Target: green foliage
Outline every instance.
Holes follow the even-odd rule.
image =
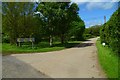
[[[3,18],[2,26],[3,24],[3,33],[8,34],[8,35],[10,39],[10,41],[12,44],[16,43],[16,38],[19,37],[29,37],[34,33],[33,31],[35,27],[33,23],[33,19],[32,15],[33,13],[32,9],[33,7],[33,3],[25,2],[20,2],[22,3],[16,2],[9,2],[11,3],[7,2],[3,2],[2,6],[3,14],[2,12],[3,16],[2,18]]]
[[[83,34],[85,29],[85,25],[83,21],[79,18],[81,20],[77,21],[73,21],[71,24],[71,29],[69,31],[70,36],[74,36],[75,40],[83,40]]]
[[[9,36],[6,34],[2,34],[2,42],[9,43],[10,43]]]
[[[104,29],[105,25],[104,27],[105,24],[101,27],[100,32],[100,37],[101,43],[105,42],[106,44],[105,39],[105,32],[104,34],[105,28]]]
[[[120,9],[119,7],[118,10],[115,12],[114,12],[109,21],[102,26],[100,36],[101,38],[101,42],[104,42],[109,45],[110,48],[117,53],[120,53],[120,27],[119,29],[120,25],[119,18],[120,20],[119,16],[118,18]]]
[[[5,35],[3,35],[3,42],[6,42],[6,40],[8,37],[11,44],[15,44],[17,38],[27,38],[34,37],[35,39],[36,44],[37,44],[43,40],[46,40],[50,42],[50,46],[52,46],[54,39],[56,40],[56,38],[62,42],[60,43],[64,43],[67,42],[70,37],[73,36],[78,40],[81,40],[84,31],[84,27],[85,27],[84,23],[78,15],[79,6],[75,3],[70,4],[70,2],[45,2],[37,3],[38,5],[35,11],[39,12],[39,14],[35,14],[33,9],[35,4],[36,3],[24,2],[20,2],[22,3],[16,2],[12,3],[14,2],[9,3],[7,2],[3,2],[3,14],[2,12],[3,18],[3,23],[2,21],[3,27],[3,32]],[[7,34],[7,38],[6,39],[6,34]],[[72,25],[71,27],[71,23],[73,23]],[[71,34],[73,35],[70,35]],[[59,38],[61,39],[58,39]]]
[[[97,44],[97,49],[98,49],[98,58],[99,58],[99,61],[108,78],[118,78],[119,75],[118,70],[119,71],[120,67],[118,66],[118,60],[119,60],[119,57],[115,55],[115,53],[109,47],[106,46],[106,47],[102,46],[101,44],[100,41],[97,41],[96,45]],[[114,80],[114,79],[110,79],[110,80]],[[117,80],[117,79],[115,79],[115,80]]]
[[[86,39],[99,36],[100,35],[100,31],[101,25],[94,25],[96,26],[92,26],[90,27],[85,29],[84,36],[85,40]]]
[[[94,37],[90,34],[85,34],[83,35],[84,39],[86,39],[92,38]]]
[[[82,26],[84,27],[83,21],[79,18],[81,17],[78,17],[78,9],[79,11],[78,5],[74,3],[70,5],[70,2],[61,2],[57,3],[53,2],[55,3],[47,2],[48,3],[43,2],[39,4],[38,3],[37,11],[41,12],[44,17],[43,17],[45,21],[45,26],[47,27],[44,27],[44,30],[46,31],[44,31],[48,38],[49,36],[50,38],[50,42],[52,38],[53,39],[54,36],[60,37],[61,41],[61,43],[63,43],[68,40],[71,36],[73,36],[72,34],[70,37],[69,34],[70,34],[73,33],[69,31],[76,31],[76,33],[74,35],[75,36],[79,38],[80,37],[82,37],[82,34],[84,30],[83,31]],[[79,22],[81,23],[76,23],[76,25],[72,26],[72,29],[71,27],[71,23],[75,21]]]

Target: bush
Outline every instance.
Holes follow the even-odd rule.
[[[9,36],[8,35],[4,35],[3,33],[2,38],[2,42],[5,43],[9,43],[10,41]]]
[[[88,39],[94,37],[90,34],[84,34],[83,37],[84,35],[84,39]]]
[[[104,43],[108,44],[109,47],[114,51],[118,53],[120,53],[120,27],[119,16],[118,18],[119,14],[118,15],[120,8],[115,12],[114,13],[111,17],[109,21],[103,25],[100,31],[100,34],[101,42],[106,42]]]
[[[85,29],[84,36],[85,39],[96,37],[100,35],[100,31],[101,25],[94,25],[96,26],[92,26],[90,27]]]
[[[83,38],[83,34],[85,30],[85,25],[83,21],[81,20],[79,21],[74,21],[71,23],[69,32],[68,32],[70,37],[73,37],[74,35],[74,39],[72,40],[79,40],[77,41],[82,40],[85,38]]]

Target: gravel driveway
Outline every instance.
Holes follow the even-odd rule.
[[[46,78],[44,77],[61,78],[105,78],[105,74],[104,73],[101,69],[99,64],[97,55],[96,51],[97,51],[95,44],[97,38],[93,38],[89,40],[82,43],[83,44],[77,45],[78,46],[72,48],[59,51],[48,52],[42,53],[24,54],[11,54],[13,55],[3,57],[3,77],[24,77],[22,78],[29,77],[27,78],[33,77],[37,78],[41,77]]]

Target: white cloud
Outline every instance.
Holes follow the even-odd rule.
[[[77,4],[83,4],[87,2],[89,2],[89,0],[70,0],[73,2]]]
[[[98,8],[101,9],[109,9],[113,7],[115,3],[113,3],[119,1],[117,0],[72,0],[72,4],[73,2],[78,4],[79,5],[85,4],[87,9],[89,10],[97,8],[98,10]],[[97,2],[97,3],[96,4],[96,2]]]
[[[90,21],[85,21],[85,26],[88,27],[96,25],[102,25],[104,22],[101,20],[88,20]]]
[[[71,0],[71,1],[76,3],[85,2],[118,2],[118,0]]]
[[[99,3],[93,2],[89,2],[86,6],[86,8],[89,10],[98,8],[97,9],[99,8],[100,9],[109,9],[113,7],[115,3],[111,2],[97,2]]]

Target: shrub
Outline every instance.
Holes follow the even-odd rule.
[[[84,36],[85,40],[86,39],[99,36],[100,35],[100,31],[101,25],[94,25],[96,26],[92,26],[90,27],[85,29]]]
[[[119,14],[118,14],[120,10],[120,8],[115,12],[114,12],[109,21],[103,25],[100,31],[101,42],[104,42],[109,45],[110,48],[114,51],[118,53],[120,53],[120,27],[119,16],[118,18]]]
[[[94,37],[90,34],[85,34],[83,35],[85,39],[88,39]]]
[[[2,42],[5,43],[9,43],[10,41],[9,36],[8,35],[4,35],[3,33],[2,38]]]

